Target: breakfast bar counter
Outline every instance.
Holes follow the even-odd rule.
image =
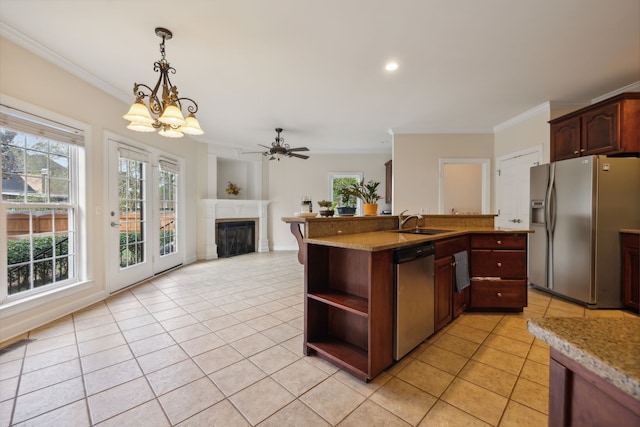
[[[631,425],[636,426],[640,424],[640,319],[633,317],[626,318],[534,318],[528,320],[528,331],[551,346],[549,426],[588,425]]]

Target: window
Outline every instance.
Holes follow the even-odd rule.
[[[77,194],[78,158],[84,138],[81,131],[4,106],[0,107],[0,128],[2,159],[2,199],[0,207],[0,218],[7,232],[0,237],[6,262],[0,263],[4,270],[2,274],[7,278],[7,288],[0,291],[1,300],[25,295],[78,281],[78,199]]]
[[[160,239],[160,256],[165,256],[177,252],[177,202],[178,182],[179,168],[175,163],[161,159],[159,162],[159,185],[160,231],[159,235]]]
[[[361,200],[353,197],[345,203],[339,194],[340,189],[349,185],[359,183],[363,178],[363,174],[360,172],[338,172],[329,174],[329,189],[331,196],[331,202],[338,202],[338,206],[345,206],[356,207],[356,214],[362,214]]]

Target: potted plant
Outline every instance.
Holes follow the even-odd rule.
[[[357,195],[353,191],[351,185],[340,188],[337,193],[340,197],[340,202],[341,206],[337,207],[338,214],[341,216],[347,216],[354,215],[356,210],[357,202]]]
[[[377,201],[382,198],[377,193],[377,189],[380,183],[370,180],[365,184],[364,179],[357,184],[353,184],[348,187],[348,191],[356,197],[362,200],[363,204],[363,212],[365,216],[372,215],[377,215],[377,207],[378,209]]]
[[[317,202],[320,207],[319,212],[321,216],[330,217],[334,215],[334,211],[335,203],[334,205],[331,201],[325,200],[321,200]]]

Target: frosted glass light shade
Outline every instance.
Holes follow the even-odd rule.
[[[157,130],[153,126],[147,123],[135,122],[131,122],[127,127],[128,129],[140,132],[154,132]]]
[[[178,129],[174,129],[168,126],[163,126],[163,127],[159,132],[160,135],[165,137],[174,138],[180,138],[184,136],[184,134],[180,131]]]
[[[155,122],[155,119],[152,118],[148,109],[142,101],[136,100],[131,106],[129,110],[123,117],[123,118],[132,122],[151,124]]]
[[[193,135],[201,135],[204,133],[200,126],[198,121],[193,113],[190,113],[185,120],[185,125],[181,126],[178,130],[186,134]]]
[[[177,126],[181,126],[185,124],[185,120],[180,110],[177,106],[173,105],[167,105],[162,114],[158,119],[159,122],[176,127]]]

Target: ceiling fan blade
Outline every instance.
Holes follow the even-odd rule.
[[[256,144],[258,145],[265,148],[269,149],[273,148],[271,146],[267,146],[262,144]]]
[[[308,151],[310,150],[306,147],[299,147],[295,148],[290,148],[289,151]]]
[[[257,151],[255,152],[243,152],[240,154],[261,154],[266,155],[266,153],[262,151]]]
[[[303,159],[308,159],[309,157],[310,156],[298,154],[290,152],[286,155],[290,157],[295,157]]]

